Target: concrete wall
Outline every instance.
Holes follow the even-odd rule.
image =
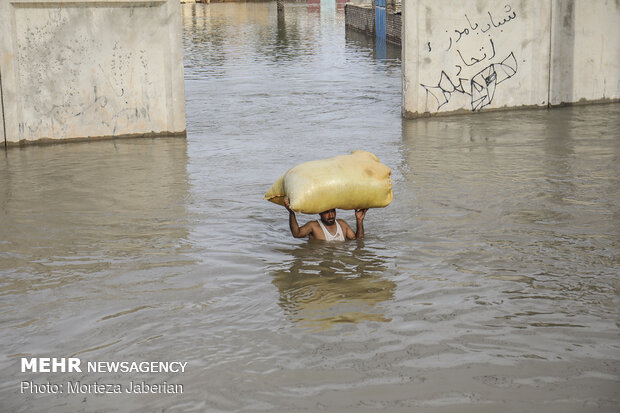
[[[489,0],[466,1],[444,0],[437,2],[430,0],[405,0],[403,4],[403,113],[407,118],[446,112],[471,111],[520,107],[538,107],[583,101],[616,100],[620,99],[620,4],[614,0],[526,0],[502,2]]]
[[[400,14],[394,14],[389,12],[389,9],[386,14],[386,40],[387,40],[395,44],[400,45],[401,43],[402,19]]]
[[[345,26],[373,35],[374,35],[374,14],[371,4],[363,5],[358,5],[347,3],[345,6]]]
[[[345,23],[346,27],[352,28],[363,32],[373,36],[375,35],[375,26],[374,21],[375,17],[373,8],[374,2],[371,4],[353,4],[349,3],[345,4]],[[402,30],[401,15],[392,13],[386,12],[386,40],[394,44],[401,45],[401,32]],[[390,7],[394,7],[393,2]]]
[[[582,101],[615,100],[620,99],[620,2],[616,0],[554,0],[552,4],[553,29],[551,38],[552,68],[550,79],[550,104],[573,103]]]
[[[3,108],[3,137],[9,145],[47,139],[67,139],[185,133],[185,114],[181,17],[179,0],[144,1],[110,0],[54,1],[13,0],[0,2],[0,66]]]

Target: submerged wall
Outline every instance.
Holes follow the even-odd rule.
[[[356,4],[346,3],[344,8],[345,16],[345,26],[365,33],[375,37],[375,23],[374,2],[367,4]],[[393,44],[400,45],[401,41],[402,23],[400,14],[393,13],[394,8],[394,4],[388,0],[387,4],[386,23],[386,40]]]
[[[372,4],[361,4],[359,5],[348,3],[344,7],[345,17],[345,26],[368,34],[374,36],[374,13],[372,8]]]
[[[444,0],[440,2],[429,0],[403,0],[403,113],[406,118],[449,112],[468,111],[523,107],[540,107],[588,101],[615,101],[620,99],[620,3],[614,0],[526,0],[501,2],[488,0]]]
[[[35,141],[165,134],[185,134],[185,114],[181,17],[179,0],[142,1],[112,0],[51,1],[13,0],[0,2],[0,79],[2,94],[2,138],[8,145]]]

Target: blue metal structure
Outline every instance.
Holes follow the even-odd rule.
[[[386,39],[386,0],[375,0],[375,34],[378,39]]]

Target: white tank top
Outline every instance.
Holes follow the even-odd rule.
[[[336,224],[337,230],[335,235],[332,235],[326,228],[323,224],[321,220],[317,220],[324,233],[326,241],[345,241],[344,236],[338,221],[336,221]]]

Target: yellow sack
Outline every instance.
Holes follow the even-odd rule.
[[[289,197],[290,206],[294,211],[311,214],[323,212],[332,208],[347,209],[356,209],[384,207],[391,203],[393,197],[391,176],[391,169],[385,165],[380,163],[377,157],[370,152],[358,150],[349,155],[344,155],[322,160],[318,160],[302,163],[290,169],[280,176],[265,195],[265,199],[280,205],[284,205],[284,198]]]

